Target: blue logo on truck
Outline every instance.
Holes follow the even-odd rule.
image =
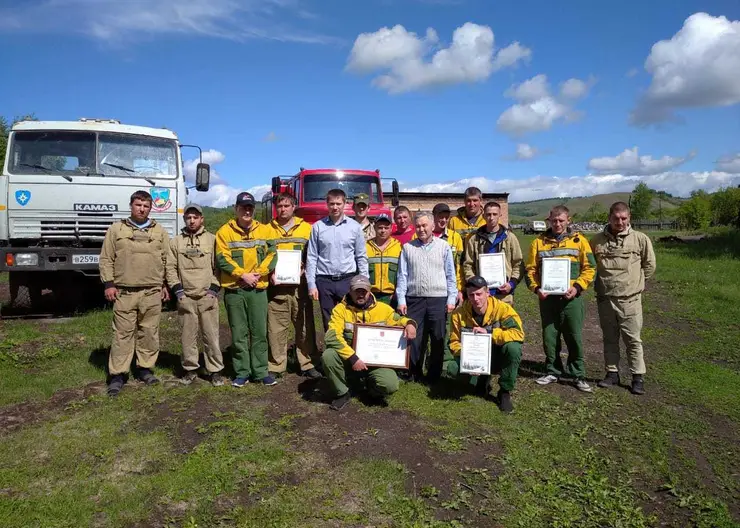
[[[152,209],[157,212],[162,212],[167,210],[171,207],[172,203],[170,199],[170,189],[164,188],[153,187],[149,189],[153,200]]]
[[[15,199],[19,205],[24,206],[30,201],[31,197],[31,192],[27,190],[16,190],[15,193]]]

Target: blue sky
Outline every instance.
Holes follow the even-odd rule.
[[[272,175],[295,173],[300,166],[381,169],[384,176],[397,178],[405,189],[450,191],[475,183],[485,190],[511,192],[513,200],[630,190],[640,180],[683,196],[693,189],[740,184],[740,2],[733,0],[625,2],[460,0],[129,0],[0,0],[0,41],[5,67],[0,93],[0,115],[10,116],[32,112],[42,119],[112,117],[128,123],[172,128],[184,142],[200,144],[216,172],[217,182],[201,202],[225,205],[242,188],[262,192]]]

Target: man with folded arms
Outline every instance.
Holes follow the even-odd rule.
[[[377,302],[371,292],[371,285],[367,276],[357,275],[350,280],[350,292],[333,310],[328,330],[325,337],[326,347],[322,357],[325,373],[330,385],[332,398],[331,409],[340,410],[350,401],[350,396],[347,377],[365,376],[367,388],[372,396],[382,405],[386,404],[386,398],[398,390],[398,377],[394,369],[378,367],[368,367],[357,355],[352,346],[356,323],[404,327],[404,335],[409,341],[416,337],[416,326],[413,320],[395,313],[391,307],[386,304]]]
[[[521,359],[524,334],[521,319],[512,307],[490,295],[486,280],[479,276],[473,276],[466,281],[466,301],[454,311],[451,318],[450,348],[455,356],[460,357],[462,348],[462,333],[467,332],[491,334],[492,343],[491,360],[492,372],[499,372],[499,389],[496,397],[500,410],[507,413],[513,410],[510,393],[514,389]],[[494,388],[492,375],[488,381],[488,391],[492,396]]]

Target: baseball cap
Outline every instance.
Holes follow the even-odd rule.
[[[380,221],[385,221],[391,224],[393,223],[390,216],[385,213],[381,213],[376,216],[374,223],[378,223]]]
[[[184,209],[184,214],[187,214],[189,210],[193,210],[193,209],[202,215],[203,211],[202,207],[198,204],[194,203],[190,203],[189,205],[188,203]]]
[[[350,281],[350,292],[358,289],[362,289],[370,291],[371,287],[370,280],[366,276],[360,275],[355,275]]]
[[[358,204],[362,203],[366,205],[369,205],[369,197],[368,195],[364,193],[360,193],[355,196],[353,202],[354,204]]]
[[[240,192],[236,198],[235,205],[250,205],[255,206],[255,201],[253,195],[247,192]]]
[[[466,281],[466,288],[468,287],[479,288],[488,287],[488,282],[482,277],[477,275],[472,277]]]
[[[443,213],[450,213],[450,209],[448,205],[444,203],[439,203],[434,206],[432,213],[435,215]]]

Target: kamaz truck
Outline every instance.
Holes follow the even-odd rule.
[[[181,147],[199,147],[180,144],[177,136],[172,130],[127,125],[115,120],[82,118],[78,121],[23,121],[15,124],[10,131],[5,162],[0,175],[0,272],[8,272],[12,309],[33,310],[38,306],[43,290],[52,290],[56,299],[67,300],[87,291],[98,292],[99,283],[89,279],[98,277],[99,253],[105,233],[113,222],[130,215],[129,198],[135,190],[145,190],[153,196],[151,216],[173,236],[183,227],[182,211],[188,200],[188,191],[184,181]],[[209,166],[200,162],[196,169],[195,189],[206,192],[209,184]]]

